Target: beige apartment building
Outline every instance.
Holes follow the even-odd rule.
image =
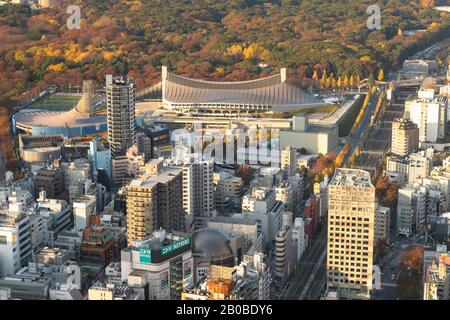
[[[185,217],[183,208],[182,185],[182,168],[168,167],[163,167],[163,160],[159,159],[155,159],[147,163],[145,173],[140,177],[132,181],[125,187],[128,234],[128,243],[130,246],[133,240],[141,240],[161,228],[163,228],[169,232],[176,231],[183,231],[185,227]]]
[[[370,173],[362,170],[352,169],[344,169],[338,168],[329,185],[328,194],[329,213],[327,255],[327,292],[338,292],[339,297],[346,299],[369,299],[372,286],[372,273],[375,219],[375,188],[371,182]]]
[[[392,128],[391,151],[393,153],[402,156],[406,156],[417,151],[419,146],[419,129],[417,125],[412,121],[407,119],[402,118],[400,119],[395,119],[392,123]]]

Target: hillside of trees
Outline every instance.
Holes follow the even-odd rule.
[[[84,79],[94,79],[103,84],[105,74],[127,75],[136,78],[138,89],[155,82],[160,78],[160,66],[166,64],[172,71],[189,77],[226,80],[245,80],[276,73],[280,67],[289,67],[289,82],[308,87],[314,74],[332,73],[336,76],[357,76],[363,78],[399,67],[403,59],[433,42],[450,35],[450,14],[432,9],[436,3],[432,0],[382,0],[377,2],[381,9],[381,30],[368,30],[366,22],[369,15],[366,11],[372,0],[279,0],[275,1],[259,0],[149,0],[61,0],[56,8],[35,11],[26,6],[10,5],[0,6],[0,102],[30,94],[49,84],[76,85]],[[81,30],[69,30],[66,25],[68,5],[78,4],[81,9]],[[425,30],[414,35],[405,35],[405,30]]]

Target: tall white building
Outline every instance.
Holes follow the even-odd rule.
[[[303,218],[295,218],[293,227],[292,232],[292,238],[294,243],[294,247],[296,250],[296,255],[295,253],[297,263],[299,262],[307,246],[308,239],[306,237],[304,227],[305,229]]]
[[[284,209],[283,203],[279,201],[276,201],[276,197],[275,192],[271,189],[258,187],[253,189],[243,197],[242,206],[242,212],[248,215],[258,221],[259,232],[263,233],[266,245],[271,245],[282,225],[282,213]]]
[[[189,220],[189,224],[193,226],[196,229],[204,227],[207,221],[214,213],[214,185],[213,180],[214,160],[202,160],[190,158],[182,162],[183,174],[183,209]]]
[[[4,276],[18,271],[31,259],[32,251],[30,227],[30,219],[24,212],[16,212],[4,211],[0,213],[0,275]]]
[[[447,121],[447,108],[448,98],[444,96],[435,96],[434,92],[422,90],[423,91],[419,91],[419,96],[417,99],[407,100],[405,104],[405,112],[404,114],[405,118],[409,119],[419,127],[419,142],[436,142],[437,140],[445,137],[445,133]]]
[[[258,300],[270,300],[270,283],[269,278],[270,272],[270,268],[268,264],[264,262],[265,255],[260,252],[256,252],[252,254],[244,255],[244,263],[247,265],[248,269],[258,273]]]
[[[425,220],[427,201],[427,191],[425,187],[416,187],[406,186],[408,187],[398,189],[397,219],[397,233],[406,236],[410,236],[423,229]]]
[[[73,209],[73,213],[74,219],[75,230],[82,230],[90,225],[89,221],[90,217],[96,213],[96,197],[91,195],[85,195],[74,200],[72,205]]]
[[[45,239],[45,243],[51,246],[61,232],[65,230],[69,227],[72,222],[72,214],[71,207],[65,200],[53,199],[47,199],[45,191],[42,191],[39,196],[37,200],[37,213],[43,217],[45,226],[46,234],[44,235]]]

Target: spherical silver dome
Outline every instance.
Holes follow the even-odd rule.
[[[195,231],[192,235],[192,251],[194,256],[208,256],[211,260],[211,264],[217,264],[227,266],[234,266],[234,257],[233,252],[230,246],[230,240],[228,236],[224,233],[218,230],[208,228],[204,228]]]

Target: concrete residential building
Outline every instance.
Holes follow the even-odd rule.
[[[239,265],[232,267],[213,265],[209,266],[207,272],[207,277],[200,282],[199,285],[192,289],[183,289],[182,300],[266,300],[270,299],[270,269],[268,264],[264,261],[265,255],[259,252],[255,252],[250,254],[244,255],[244,259]]]
[[[402,118],[400,119],[395,119],[392,123],[391,152],[397,155],[406,156],[417,151],[419,146],[419,129],[416,123],[409,120]]]
[[[437,142],[437,140],[445,137],[445,133],[447,122],[447,110],[448,98],[443,96],[434,96],[434,92],[424,91],[420,91],[418,99],[406,100],[404,118],[409,119],[417,125],[419,129],[419,142]]]
[[[375,213],[375,188],[371,182],[370,173],[362,170],[337,168],[335,173],[329,185],[329,212],[327,254],[327,292],[338,292],[339,296],[350,299],[369,299],[372,286],[372,277]]]
[[[108,140],[113,160],[114,159],[127,153],[125,152],[136,143],[135,130],[135,87],[132,79],[125,80],[124,78],[120,77],[113,78],[112,75],[106,75],[107,110]]]
[[[0,275],[4,276],[18,271],[31,260],[32,250],[30,228],[30,219],[24,212],[10,212],[0,211]]]
[[[323,181],[314,183],[313,191],[316,196],[320,196],[320,220],[321,220],[327,215],[328,211],[328,187],[329,181],[328,176],[325,176]]]
[[[310,238],[315,234],[318,228],[320,220],[320,196],[312,195],[307,201],[304,207],[303,217],[305,230],[305,234]]]
[[[201,160],[190,156],[183,159],[172,159],[168,161],[175,166],[182,168],[183,184],[183,208],[189,224],[193,229],[197,229],[205,227],[208,219],[214,214],[214,189],[213,178],[214,160]]]
[[[143,154],[145,159],[145,162],[148,162],[152,157],[152,141],[150,137],[149,137],[144,133],[139,133],[137,134],[136,135],[136,142],[138,154]]]
[[[128,244],[131,244],[133,240],[140,240],[150,235],[159,228],[163,228],[169,231],[183,231],[185,228],[185,217],[182,204],[182,169],[173,167],[163,167],[163,160],[158,160],[154,159],[146,164],[146,173],[125,187],[128,235]]]
[[[435,167],[431,173],[431,175],[421,180],[421,184],[425,186],[429,186],[441,191],[446,195],[447,203],[447,207],[446,211],[450,211],[450,172],[444,167]]]
[[[374,233],[375,240],[374,238],[375,243],[381,240],[385,240],[388,245],[390,241],[390,235],[391,213],[390,208],[379,206],[377,206],[375,213],[375,235]]]
[[[397,234],[403,235],[408,237],[422,230],[425,222],[426,209],[427,205],[427,192],[425,187],[406,187],[398,190],[397,220]]]
[[[143,291],[136,291],[126,285],[110,283],[104,284],[96,282],[89,288],[88,293],[88,300],[144,300],[145,297]]]
[[[111,163],[112,179],[113,183],[120,185],[125,185],[134,178],[139,177],[145,170],[145,155],[138,152],[138,148],[135,144],[127,150],[125,155],[117,156],[111,159]]]
[[[54,198],[65,190],[65,175],[62,169],[59,166],[51,165],[40,169],[35,173],[34,177],[36,193],[43,191],[45,191],[50,198]]]
[[[300,213],[300,208],[301,202],[303,198],[304,188],[304,181],[303,177],[298,172],[294,175],[289,177],[287,181],[283,181],[278,183],[273,186],[273,188],[276,194],[276,200],[281,201],[284,205],[284,209],[287,211],[293,212],[297,217]]]
[[[281,150],[281,160],[280,167],[287,177],[294,175],[297,168],[297,157],[296,148],[289,146],[287,146]]]
[[[400,157],[392,154],[386,157],[386,170],[389,172],[395,172],[399,173],[403,175],[407,178],[408,183],[413,184],[417,179],[428,177],[433,169],[433,162],[432,157],[428,156],[425,151],[423,151],[416,153],[405,156]]]
[[[224,172],[220,172],[218,173],[213,173],[213,180],[217,187],[215,193],[216,193],[215,197],[221,199],[225,198],[229,198],[234,201],[234,205],[237,209],[241,207],[241,199],[243,195],[243,189],[244,185],[243,181],[241,177],[237,177],[231,174]],[[217,205],[217,199],[215,202],[216,209],[220,210],[218,209],[221,207]]]
[[[279,232],[277,234],[275,238],[275,285],[278,290],[282,290],[287,281],[293,272],[296,260],[295,249],[293,245],[292,232],[292,225],[283,225]]]
[[[33,256],[33,262],[29,262],[28,265],[16,273],[9,274],[0,280],[0,286],[10,287],[11,291],[11,295],[13,299],[33,300],[82,300],[83,298],[80,291],[81,287],[81,271],[76,262],[68,260],[68,255],[65,250],[50,248],[44,248]]]
[[[424,264],[423,271],[424,269],[423,284],[423,300],[450,300],[450,257],[445,245],[442,249],[438,244],[436,251],[426,250],[424,254],[429,259],[424,260]]]
[[[96,213],[96,197],[91,195],[86,195],[88,196],[83,196],[74,200],[72,205],[73,211],[75,230],[82,230],[90,225],[89,218]]]
[[[91,173],[91,167],[89,161],[86,159],[80,158],[82,159],[77,159],[71,162],[64,162],[60,165],[63,170],[65,175],[65,185],[67,191],[70,186],[74,184],[80,180],[87,180],[92,178]]]
[[[109,148],[105,148],[105,145],[98,143],[95,139],[90,142],[89,155],[92,159],[94,170],[103,170],[107,175],[110,179],[112,177],[111,166],[111,152]]]
[[[65,230],[70,226],[73,221],[72,216],[71,207],[65,200],[51,199],[47,199],[45,192],[41,192],[39,197],[37,200],[37,212],[42,216],[45,221],[46,228],[48,231],[45,242],[52,247],[54,240],[58,237],[59,233]]]
[[[296,263],[298,263],[303,255],[305,251],[308,244],[308,239],[306,233],[305,235],[304,219],[302,218],[295,218],[294,223],[292,230],[292,239],[294,244],[294,248],[296,249],[295,257],[296,255]]]
[[[275,200],[275,193],[272,189],[259,187],[253,189],[243,197],[242,208],[242,212],[258,221],[258,232],[263,233],[266,245],[273,246],[274,244],[275,238],[282,225],[282,212],[284,207],[282,202]]]
[[[120,257],[114,257],[114,251],[115,241],[110,230],[101,226],[91,226],[83,229],[83,236],[80,249],[81,257],[81,261],[90,263],[99,264],[105,267],[112,261],[120,259]]]

